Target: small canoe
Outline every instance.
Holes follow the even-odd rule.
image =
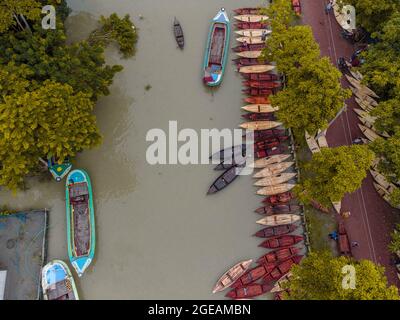
[[[95,235],[95,228],[94,205],[91,181],[86,171],[77,169],[70,172],[66,181],[66,204],[67,226],[67,233],[68,253],[71,264],[75,269],[79,277],[81,277],[94,258],[96,240]]]
[[[257,263],[261,264],[272,263],[281,262],[286,260],[292,256],[298,255],[300,253],[301,249],[297,247],[292,246],[292,247],[283,248],[268,252],[268,253],[260,257],[257,261]]]
[[[261,130],[272,129],[282,125],[282,123],[281,122],[273,121],[255,121],[251,122],[248,122],[240,124],[240,127],[244,129],[252,130],[256,131],[257,130]]]
[[[213,194],[223,189],[233,182],[237,177],[239,172],[244,168],[242,167],[235,166],[227,170],[215,180],[208,190],[207,194]]]
[[[388,191],[383,188],[383,186],[379,185],[380,184],[374,182],[373,184],[375,189],[380,196],[390,205],[393,207],[394,207],[391,203],[390,194]],[[395,208],[399,209],[399,207],[395,207]]]
[[[243,44],[232,48],[233,51],[237,53],[237,52],[250,51],[259,51],[264,49],[265,48],[265,44],[251,44],[243,45]]]
[[[341,201],[335,201],[337,202],[332,202],[332,204],[336,212],[339,214],[341,213]]]
[[[277,119],[273,113],[245,113],[247,114],[243,114],[242,117],[243,118],[250,121],[266,121],[271,120],[273,121]]]
[[[265,178],[274,176],[281,173],[286,170],[293,166],[296,163],[292,162],[280,162],[282,163],[277,163],[264,168],[264,169],[260,171],[253,175],[253,178]]]
[[[280,143],[288,140],[289,138],[289,136],[278,136],[274,137],[269,137],[261,139],[255,139],[255,141],[254,143],[257,148],[261,148],[261,149],[269,147],[270,143],[278,142]]]
[[[379,138],[379,135],[374,131],[364,126],[365,125],[358,124],[359,128],[366,138],[372,142],[376,139]]]
[[[375,120],[370,118],[371,117],[367,118],[358,116],[359,119],[362,124],[376,133],[381,136],[385,138],[389,138],[390,136],[386,131],[382,132],[380,132],[375,128],[374,124],[373,124]]]
[[[270,63],[266,60],[263,60],[259,58],[237,58],[232,60],[235,62],[233,63],[237,64],[239,68],[242,66],[248,66],[262,64],[266,64]]]
[[[243,15],[238,15],[233,17],[238,21],[252,23],[259,22],[261,23],[267,21],[269,18],[265,15],[254,15],[247,14]]]
[[[242,30],[239,30],[235,31],[235,33],[241,36],[246,37],[260,37],[264,34],[271,34],[272,31],[271,30],[261,29],[246,29]]]
[[[268,227],[264,228],[255,233],[254,236],[262,238],[266,238],[279,236],[283,235],[288,234],[294,231],[299,227],[293,224],[289,224],[287,225]]]
[[[179,22],[175,16],[173,24],[173,30],[175,38],[179,48],[182,49],[184,48],[184,37],[183,30],[180,23]]]
[[[236,14],[240,15],[247,14],[258,14],[260,12],[260,8],[240,8],[233,10]]]
[[[397,188],[394,184],[389,182],[382,174],[374,170],[370,169],[370,172],[374,180],[385,190],[390,194]]]
[[[245,58],[259,58],[261,56],[262,52],[261,50],[256,50],[252,51],[243,51],[235,53],[240,57]]]
[[[264,215],[270,215],[288,213],[293,213],[297,212],[301,210],[301,208],[299,205],[281,204],[276,204],[272,205],[269,205],[261,207],[255,210],[255,212]]]
[[[262,225],[271,226],[276,226],[280,225],[291,224],[300,220],[300,216],[295,214],[279,214],[277,215],[267,216],[255,222]]]
[[[285,247],[289,247],[298,243],[304,240],[304,236],[294,235],[284,235],[272,238],[271,238],[264,241],[258,246],[270,249],[275,249]]]
[[[295,184],[290,183],[286,183],[284,184],[276,185],[272,186],[268,186],[260,189],[255,192],[259,195],[261,195],[268,196],[275,195],[290,191],[291,190],[295,187]]]
[[[361,82],[350,76],[346,74],[345,75],[345,76],[347,80],[353,87],[362,92],[374,98],[379,98],[379,97],[376,93],[366,86],[361,84]]]
[[[291,192],[285,192],[280,194],[267,197],[261,202],[266,203],[273,204],[282,203],[286,203],[290,201],[295,198],[295,195]]]
[[[292,156],[289,154],[279,154],[281,155],[276,155],[269,157],[261,159],[256,160],[252,165],[252,167],[257,168],[264,168],[277,163],[280,163],[290,158]]]
[[[230,286],[240,277],[247,271],[253,260],[251,259],[249,260],[242,261],[237,264],[231,268],[225,273],[223,274],[217,282],[212,292],[214,293],[219,292],[224,290]]]
[[[271,71],[275,69],[275,66],[271,65],[256,65],[252,66],[244,66],[239,69],[239,72],[242,73],[262,73]]]
[[[61,163],[58,163],[54,157],[48,157],[47,162],[48,169],[51,174],[56,181],[59,182],[71,171],[72,167],[72,163],[71,163],[67,160]]]
[[[213,19],[209,31],[205,56],[203,63],[203,69],[204,73],[203,80],[207,86],[216,86],[221,84],[227,60],[230,35],[230,22],[224,8],[222,8]]]
[[[242,29],[240,30],[247,29],[269,29],[270,25],[270,22],[267,20],[263,22],[236,22],[235,25],[237,29]]]
[[[285,153],[288,151],[288,147],[286,146],[277,146],[279,147],[268,148],[260,150],[256,150],[255,155],[256,158],[263,158],[281,154]]]
[[[242,89],[242,93],[251,96],[268,96],[274,93],[274,89],[261,89],[249,88],[245,88],[247,89]]]
[[[248,138],[247,139],[251,138],[252,135],[254,139],[254,141],[259,141],[268,138],[275,137],[286,136],[287,134],[286,130],[284,129],[267,129],[269,130],[252,131],[248,133],[244,133],[243,136],[244,137]]]
[[[77,290],[74,279],[69,268],[67,264],[60,260],[53,260],[44,266],[41,272],[41,281],[43,293],[44,300],[79,300],[79,296]]]
[[[326,129],[321,135],[321,130],[318,130],[316,141],[317,141],[319,147],[322,148],[328,148],[329,146],[327,142],[326,135]]]
[[[292,257],[282,262],[268,274],[263,278],[264,283],[266,284],[279,279],[289,272],[293,265],[298,264],[300,263],[303,257],[303,255],[299,255]]]
[[[361,109],[355,108],[352,109],[358,116],[371,120],[371,122],[373,122],[378,118],[376,117],[371,116],[369,112]]]
[[[369,112],[370,112],[376,107],[361,99],[357,97],[355,97],[355,100],[359,107],[361,107],[364,111]]]
[[[252,104],[270,104],[270,99],[269,101],[268,97],[262,96],[254,97],[254,96],[252,97],[248,97],[243,100],[246,102]]]
[[[255,297],[262,295],[266,293],[268,289],[268,285],[254,284],[250,284],[250,285],[232,290],[226,294],[226,297],[228,297],[232,299],[243,299]]]
[[[274,81],[279,80],[279,76],[277,74],[265,73],[252,73],[248,74],[242,74],[242,77],[248,80],[255,81]]]
[[[296,177],[297,175],[297,173],[282,173],[272,177],[263,178],[257,181],[252,185],[256,186],[259,186],[264,187],[280,185]]]
[[[273,287],[270,291],[272,293],[276,293],[280,292],[284,290],[283,287],[284,283],[288,282],[292,276],[292,273],[290,272],[284,275],[275,283]]]
[[[236,38],[236,42],[237,41],[241,43],[254,44],[264,44],[266,40],[261,37],[247,37],[243,36],[245,37],[240,37]]]
[[[305,136],[306,142],[309,148],[309,150],[313,153],[321,152],[320,151],[320,147],[319,147],[317,142],[316,142],[315,138],[311,137],[311,136],[306,130],[305,132]]]
[[[268,104],[252,104],[244,106],[243,105],[242,109],[248,112],[257,113],[271,113],[275,112],[279,110],[279,107],[273,107],[272,105]]]
[[[259,89],[263,88],[266,89],[270,89],[282,87],[280,82],[268,81],[244,81],[242,84],[247,87]]]
[[[264,265],[259,265],[248,271],[244,274],[236,281],[230,286],[233,288],[239,288],[244,287],[253,283],[262,278],[270,272],[276,266],[273,264],[262,264]]]
[[[372,97],[367,94],[363,91],[358,89],[351,86],[350,87],[350,88],[354,95],[362,100],[363,100],[364,103],[369,104],[373,106],[375,106],[377,105],[377,101]]]
[[[246,144],[243,144],[239,145],[235,145],[231,147],[227,148],[226,148],[215,153],[210,156],[209,159],[212,159],[221,161],[232,160],[239,155],[240,155],[244,156],[246,152]]]

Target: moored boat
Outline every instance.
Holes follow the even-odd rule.
[[[249,7],[245,8],[240,8],[233,10],[236,14],[240,15],[247,14],[258,14],[260,12],[260,8],[252,8]]]
[[[283,284],[291,280],[289,279],[293,276],[291,272],[289,272],[281,277],[274,285],[270,291],[270,292],[274,293],[276,292],[280,292],[284,290],[282,286],[283,286]]]
[[[177,43],[180,49],[183,49],[184,47],[184,37],[183,30],[180,23],[177,19],[176,17],[174,18],[173,27],[174,35]]]
[[[92,261],[94,257],[96,240],[95,233],[95,228],[94,205],[91,181],[87,172],[81,169],[77,169],[70,172],[66,181],[66,204],[67,226],[67,233],[68,253],[70,261],[80,278]]]
[[[268,104],[248,104],[250,105],[243,106],[242,109],[248,112],[257,113],[271,113],[275,112],[279,110],[279,107],[273,107],[272,105]]]
[[[355,108],[351,109],[359,116],[370,120],[372,122],[373,122],[378,118],[376,117],[371,116],[369,112],[361,109]]]
[[[254,178],[263,178],[272,177],[275,175],[279,174],[293,166],[296,163],[292,162],[279,162],[281,163],[272,164],[258,172],[253,175]]]
[[[238,65],[239,69],[242,66],[246,66],[257,65],[261,63],[265,63],[268,64],[268,61],[264,60],[265,61],[258,59],[260,58],[235,58],[237,59],[233,59],[234,63]]]
[[[276,120],[275,117],[276,116],[272,113],[248,113],[242,115],[242,118],[253,121],[261,121],[272,120]]]
[[[275,66],[271,65],[254,65],[252,66],[244,66],[239,69],[239,73],[263,73],[271,71],[275,69]]]
[[[274,93],[274,89],[267,89],[245,88],[247,89],[242,89],[242,93],[251,96],[268,96]]]
[[[247,271],[251,264],[253,260],[251,259],[249,260],[241,261],[228,270],[227,272],[223,274],[217,282],[215,286],[214,285],[213,293],[219,292],[224,290],[230,286],[240,277]]]
[[[299,205],[283,204],[276,204],[272,205],[267,205],[256,209],[255,212],[260,214],[267,215],[279,214],[288,213],[293,213],[297,212],[301,210],[301,208]]]
[[[290,158],[292,156],[289,154],[279,154],[281,155],[277,155],[261,159],[256,160],[252,166],[252,167],[257,168],[264,168],[268,166],[273,164],[280,163]]]
[[[366,86],[361,84],[361,82],[350,76],[346,74],[345,75],[345,76],[349,83],[355,88],[359,91],[360,91],[374,98],[379,98],[379,97],[376,93]]]
[[[273,204],[282,203],[286,203],[292,200],[293,199],[295,199],[295,195],[291,192],[285,192],[283,193],[271,196],[266,197],[262,202],[265,203]]]
[[[252,51],[241,51],[236,53],[237,55],[238,56],[242,58],[255,59],[260,57],[262,53],[262,51],[260,50],[254,50]]]
[[[234,282],[231,286],[233,288],[237,288],[246,286],[251,284],[260,279],[269,273],[275,266],[275,264],[262,264],[264,265],[259,265],[249,270]]]
[[[288,247],[298,243],[304,240],[304,236],[294,235],[283,235],[276,237],[270,238],[262,242],[259,246],[262,247],[270,249],[275,249],[284,247]]]
[[[246,14],[242,15],[237,15],[233,17],[238,21],[250,23],[261,23],[267,21],[269,18],[265,15],[257,15]]]
[[[226,297],[228,297],[234,299],[241,299],[254,297],[259,296],[267,292],[268,288],[268,286],[267,285],[255,284],[250,284],[250,285],[243,287],[231,290],[231,291],[227,293]]]
[[[45,300],[79,300],[79,296],[76,287],[75,282],[67,264],[60,260],[53,260],[44,266],[41,272],[41,281],[43,292],[43,296]]]
[[[236,38],[236,42],[237,41],[241,43],[254,44],[264,44],[266,40],[262,37],[252,37],[242,36],[244,37],[240,37]]]
[[[212,194],[217,192],[225,188],[237,178],[238,174],[243,168],[241,167],[236,166],[227,170],[215,180],[208,190],[207,194]]]
[[[254,139],[256,141],[258,141],[266,138],[275,137],[286,136],[287,134],[286,130],[284,129],[269,129],[267,130],[251,131],[251,133],[247,133],[242,136],[249,138],[252,134]]]
[[[366,104],[368,105],[375,106],[379,103],[372,97],[367,94],[363,91],[351,86],[350,87],[350,88],[354,95]]]
[[[221,83],[225,69],[228,53],[230,34],[230,21],[223,7],[213,19],[211,25],[208,36],[207,45],[203,65],[204,75],[203,79],[205,84],[209,86],[216,86]]]
[[[288,224],[288,225],[275,226],[271,227],[267,227],[260,230],[255,233],[254,236],[262,238],[266,238],[279,236],[283,235],[288,234],[294,231],[298,228],[296,225],[292,224]]]
[[[379,138],[379,135],[374,131],[369,128],[365,127],[364,125],[358,124],[359,128],[366,138],[372,142],[378,138]]]
[[[264,187],[280,185],[296,177],[297,175],[297,173],[281,173],[272,177],[263,178],[259,180],[254,183],[254,186],[260,186]]]
[[[262,96],[257,96],[259,97],[253,96],[252,97],[248,97],[243,100],[246,102],[252,104],[270,104],[270,99],[269,101],[268,97]]]
[[[299,264],[303,257],[302,255],[298,255],[284,261],[281,263],[268,274],[263,278],[264,283],[270,283],[271,281],[280,279],[280,278],[289,272],[293,265],[298,264]]]
[[[246,51],[259,51],[264,49],[265,48],[265,44],[249,44],[243,45],[244,44],[237,46],[231,49],[236,53]]]
[[[67,160],[64,161],[60,163],[53,157],[48,157],[47,162],[47,166],[49,171],[53,177],[57,182],[59,182],[71,171],[72,167],[72,163],[71,163]]]
[[[261,158],[270,157],[270,156],[282,154],[288,151],[288,148],[289,147],[280,145],[281,146],[270,148],[268,148],[255,150],[255,157],[257,158]]]
[[[291,247],[283,248],[271,251],[264,255],[260,257],[257,261],[257,263],[262,264],[277,262],[281,262],[291,257],[299,254],[301,250],[299,247],[295,247],[293,246]]]
[[[252,73],[248,74],[242,74],[242,77],[248,80],[255,81],[275,81],[279,79],[279,77],[277,74],[267,73]]]
[[[255,222],[262,225],[271,226],[276,226],[280,225],[291,224],[300,220],[300,216],[295,214],[276,214],[278,215],[267,216]]]
[[[263,22],[236,22],[235,25],[237,29],[269,29],[270,25],[270,22],[267,20]]]
[[[285,183],[283,184],[276,185],[272,186],[268,186],[260,189],[255,192],[259,195],[270,196],[283,193],[289,191],[295,187],[295,184],[289,183]]]
[[[252,130],[256,131],[257,130],[261,130],[272,129],[282,125],[282,123],[281,122],[273,121],[251,121],[253,122],[248,122],[240,124],[240,127],[244,129]]]
[[[280,82],[268,81],[245,81],[244,80],[243,85],[252,88],[258,88],[256,89],[263,88],[270,89],[282,87]]]
[[[260,36],[271,34],[272,31],[271,30],[261,29],[242,29],[244,30],[239,30],[235,31],[235,33],[241,36],[248,37],[262,37]]]
[[[373,123],[374,123],[374,119],[362,117],[358,116],[359,119],[362,124],[366,127],[370,129],[379,135],[385,138],[389,138],[390,136],[386,131],[382,132],[378,131],[375,127]]]
[[[378,172],[378,171],[370,169],[371,170],[369,170],[373,178],[379,185],[383,187],[383,189],[387,191],[388,193],[392,193],[397,187],[392,183],[387,180],[385,176]]]
[[[306,142],[309,148],[309,150],[313,153],[321,152],[320,151],[320,149],[314,137],[312,137],[306,130],[305,132],[305,136]]]

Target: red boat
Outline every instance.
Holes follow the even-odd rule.
[[[254,147],[255,152],[261,152],[261,153],[265,151],[265,150],[269,151],[268,150],[279,146],[282,143],[279,141],[272,141],[270,142],[264,142],[259,144],[255,144]]]
[[[282,203],[286,203],[295,198],[295,196],[293,193],[289,192],[285,192],[285,193],[280,194],[267,197],[261,202],[266,203],[273,204]]]
[[[285,235],[281,236],[275,237],[264,241],[258,246],[271,249],[276,248],[288,247],[298,243],[304,239],[304,237],[303,236],[293,235]]]
[[[270,64],[269,62],[265,60],[261,60],[257,58],[236,58],[238,59],[233,59],[234,63],[238,65],[239,67],[242,66],[246,66],[264,64]]]
[[[232,288],[236,288],[243,287],[252,283],[264,277],[265,276],[274,269],[277,265],[274,263],[269,263],[271,264],[266,264],[260,265],[251,269],[248,271],[238,279],[231,285]]]
[[[278,146],[280,147],[275,147],[270,149],[266,149],[260,150],[255,153],[255,156],[258,158],[264,158],[270,156],[284,153],[288,151],[288,147],[286,146]]]
[[[234,299],[244,299],[259,296],[267,292],[268,290],[268,285],[254,284],[252,284],[245,287],[234,289],[227,293],[226,296],[227,297]]]
[[[286,130],[282,129],[269,129],[267,130],[263,130],[255,131],[254,133],[254,137],[255,141],[261,141],[259,140],[275,137],[279,137],[286,136]]]
[[[252,97],[248,97],[243,100],[246,102],[252,104],[270,104],[270,102],[268,98],[264,96],[254,96]]]
[[[290,257],[298,254],[301,250],[300,248],[291,246],[293,247],[291,247],[278,249],[270,252],[264,255],[257,260],[257,263],[262,264],[277,262],[280,262],[285,260]]]
[[[243,118],[254,121],[263,120],[275,120],[275,117],[273,113],[247,113],[242,115]]]
[[[261,50],[265,48],[265,44],[249,44],[245,45],[240,45],[233,48],[232,48],[234,52],[252,51],[257,51]]]
[[[274,205],[269,205],[261,207],[255,210],[256,213],[268,215],[278,214],[285,213],[292,213],[298,211],[301,207],[298,205],[278,204]]]
[[[272,81],[277,80],[279,79],[278,75],[274,74],[266,73],[251,73],[249,74],[242,74],[242,76],[246,79],[253,81]]]
[[[341,255],[350,256],[352,256],[350,244],[348,236],[343,222],[340,222],[338,228],[338,234],[339,232],[338,238],[339,250]]]
[[[260,11],[260,9],[258,8],[239,8],[234,10],[233,11],[238,15],[258,15]]]
[[[303,256],[302,255],[298,255],[284,261],[281,263],[276,267],[268,274],[263,278],[264,283],[267,284],[274,280],[278,280],[279,279],[283,276],[290,271],[291,267],[295,264],[297,264],[302,260]]]
[[[274,93],[274,90],[268,89],[264,89],[246,88],[248,89],[244,89],[241,91],[245,94],[253,96],[268,95],[270,95]]]
[[[237,22],[235,25],[237,29],[268,29],[270,23],[267,21],[263,22]]]
[[[278,88],[282,85],[281,84],[280,82],[274,82],[270,80],[266,80],[268,81],[245,81],[244,80],[243,85],[247,87],[259,89],[262,88],[267,89]]]
[[[266,238],[279,236],[284,235],[290,233],[294,231],[299,227],[293,224],[289,224],[287,225],[283,225],[271,227],[267,227],[263,229],[260,230],[254,234],[254,236],[262,238]]]
[[[254,139],[256,144],[261,144],[265,142],[278,141],[283,142],[289,139],[289,136],[283,135],[279,136],[278,134],[277,136],[273,136],[257,138]]]
[[[292,7],[296,14],[297,15],[301,15],[301,5],[300,0],[292,0]]]

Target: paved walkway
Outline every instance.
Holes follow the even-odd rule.
[[[400,287],[400,283],[397,277],[395,268],[391,260],[391,255],[387,248],[394,225],[396,216],[400,213],[388,205],[375,191],[372,178],[369,173],[360,189],[354,193],[345,196],[342,202],[342,210],[351,212],[351,217],[345,222],[349,235],[350,241],[358,241],[360,245],[353,249],[353,256],[358,259],[365,258],[385,266],[389,282]],[[315,39],[319,43],[322,55],[330,57],[333,63],[337,65],[337,59],[342,56],[348,59],[355,50],[353,45],[341,37],[340,33],[341,29],[332,13],[327,15],[324,10],[327,0],[302,0],[303,18],[303,23],[312,26]],[[327,140],[330,147],[345,145],[350,145],[355,138],[363,136],[357,125],[359,121],[352,109],[357,107],[353,97],[347,101],[348,110],[338,117],[328,130],[327,135]],[[342,81],[343,87],[350,87],[343,76]]]

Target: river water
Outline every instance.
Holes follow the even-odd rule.
[[[150,143],[145,140],[148,130],[156,127],[168,131],[168,121],[177,120],[179,129],[235,128],[240,121],[241,93],[241,80],[231,60],[234,56],[231,51],[224,80],[220,88],[211,92],[203,86],[201,67],[210,20],[224,6],[231,17],[233,8],[260,5],[260,1],[248,0],[235,1],[195,0],[69,0],[69,4],[73,11],[67,25],[71,41],[83,38],[93,29],[99,16],[116,12],[120,15],[129,14],[140,31],[136,56],[131,59],[121,59],[114,47],[106,50],[108,64],[123,64],[124,70],[116,76],[110,95],[100,100],[95,111],[104,140],[102,147],[84,153],[78,157],[75,167],[85,168],[90,174],[94,188],[97,241],[95,260],[81,279],[77,280],[81,298],[89,299],[222,299],[224,294],[213,295],[211,291],[216,280],[229,267],[241,260],[258,257],[265,252],[258,245],[261,240],[251,236],[259,229],[255,222],[259,217],[254,211],[260,204],[249,176],[240,177],[224,191],[211,196],[205,196],[209,186],[219,173],[214,171],[212,165],[149,165],[146,160],[146,150]],[[66,229],[64,202],[64,183],[29,180],[30,189],[15,196],[4,190],[0,192],[0,203],[19,209],[36,208],[50,208],[49,259],[58,258],[67,260]],[[184,29],[186,43],[183,51],[178,50],[172,32],[172,22],[175,16],[179,19]],[[151,86],[151,90],[144,90],[147,85]]]

